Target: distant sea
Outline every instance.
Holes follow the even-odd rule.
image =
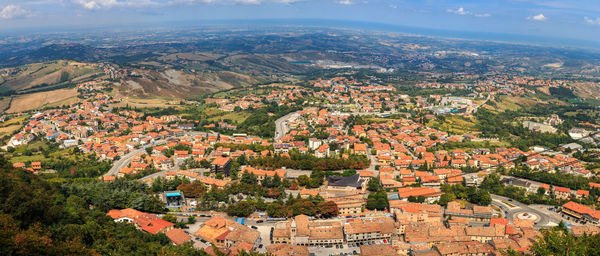
[[[331,28],[341,28],[403,33],[410,34],[427,36],[442,37],[488,41],[531,44],[547,46],[559,46],[583,48],[600,50],[600,42],[568,38],[547,37],[517,34],[493,33],[487,32],[448,30],[405,26],[371,22],[338,20],[316,19],[255,19],[251,20],[205,20],[201,21],[203,25],[217,24],[230,25],[237,25],[251,29],[258,29],[262,28],[266,29],[279,26],[301,26]],[[172,25],[184,26],[194,24],[193,20],[172,22]]]

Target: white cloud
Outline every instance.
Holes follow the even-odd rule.
[[[108,9],[115,7],[129,7],[136,8],[140,7],[157,6],[161,5],[161,3],[157,1],[151,0],[93,0],[69,0],[74,4],[89,10]]]
[[[447,12],[452,13],[459,15],[468,15],[472,14],[468,11],[467,11],[462,7],[458,8],[457,10],[447,9]]]
[[[471,15],[475,17],[488,17],[492,16],[488,13],[473,13],[464,9],[463,7],[459,7],[459,8],[455,10],[451,9],[447,9],[447,12],[452,13],[458,15]]]
[[[350,0],[339,0],[335,2],[338,4],[345,5],[352,5],[355,3]]]
[[[305,0],[171,0],[167,1],[153,0],[67,0],[69,1],[77,6],[90,10],[108,9],[116,7],[129,7],[133,8],[146,7],[152,7],[171,6],[181,4],[195,5],[198,4],[221,4],[230,5],[234,4],[249,5],[259,5],[264,3],[268,3],[291,4],[296,2],[307,1]]]
[[[584,19],[588,24],[593,25],[600,25],[600,18],[593,19],[593,18],[584,17]]]
[[[17,18],[29,15],[30,12],[16,5],[6,5],[0,12],[0,19],[10,19]]]
[[[533,16],[531,16],[527,18],[528,20],[541,21],[546,21],[548,18],[542,14],[540,12],[540,14]]]
[[[236,3],[244,4],[248,4],[257,5],[262,3],[262,0],[235,0]]]
[[[394,4],[390,4],[389,7],[393,9],[397,9],[398,7],[398,6]]]
[[[94,9],[109,8],[115,6],[119,4],[120,3],[115,0],[72,0],[73,3],[87,9]]]

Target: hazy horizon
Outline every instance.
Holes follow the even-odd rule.
[[[135,26],[195,26],[207,23],[232,22],[255,24],[283,23],[290,24],[347,27],[459,38],[593,48],[600,44],[600,2],[588,0],[580,1],[575,6],[567,1],[533,0],[488,0],[484,1],[462,0],[421,1],[399,0],[260,0],[25,0],[21,1],[0,0],[0,30],[4,33],[31,31],[62,31],[66,28],[89,29],[102,27],[123,28]]]
[[[554,37],[516,34],[470,31],[466,30],[437,29],[397,25],[373,22],[341,20],[297,19],[253,19],[247,20],[231,19],[191,21],[173,21],[158,23],[131,23],[117,28],[107,25],[85,26],[80,25],[52,27],[35,27],[23,29],[0,29],[7,36],[14,36],[38,34],[74,33],[83,35],[96,32],[121,32],[125,33],[137,31],[141,28],[147,30],[166,29],[180,30],[196,28],[209,28],[219,26],[226,26],[248,30],[267,30],[289,26],[299,28],[332,29],[344,29],[396,33],[419,36],[425,36],[454,39],[459,39],[533,45],[555,47],[582,48],[592,50],[600,50],[600,43],[589,40],[577,40]]]

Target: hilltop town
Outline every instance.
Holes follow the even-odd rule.
[[[419,82],[410,90],[379,82],[377,77],[358,79],[351,73],[297,83],[276,83],[215,93],[202,98],[177,102],[169,106],[147,108],[129,105],[130,98],[113,92],[110,80],[94,80],[76,85],[78,101],[57,107],[8,114],[2,117],[9,123],[21,120],[21,125],[3,140],[3,153],[14,167],[47,179],[86,179],[100,187],[118,187],[127,184],[142,184],[140,190],[101,199],[90,193],[88,200],[104,202],[94,206],[117,223],[125,223],[152,235],[165,235],[173,245],[187,245],[213,255],[253,252],[284,255],[500,255],[508,251],[528,253],[546,229],[562,226],[575,236],[600,234],[600,181],[597,153],[597,123],[580,115],[597,116],[597,110],[573,110],[564,102],[574,98],[566,81],[502,75],[479,78],[476,83]],[[530,104],[558,103],[555,113],[529,109]],[[104,72],[112,78],[128,73],[104,66]],[[445,76],[425,72],[425,76]]]

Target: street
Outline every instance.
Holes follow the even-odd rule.
[[[532,214],[538,217],[535,223],[535,227],[545,227],[552,226],[561,222],[553,216],[549,216],[549,215],[535,208],[508,198],[496,195],[491,195],[492,199],[492,204],[500,208],[508,219],[513,222],[515,216],[519,214],[525,213]],[[543,206],[547,208],[552,206]]]
[[[291,119],[298,118],[300,114],[298,113],[300,112],[295,112],[288,114],[276,120],[275,123],[276,127],[274,139],[275,142],[280,140],[289,130],[289,123],[288,123]]]

